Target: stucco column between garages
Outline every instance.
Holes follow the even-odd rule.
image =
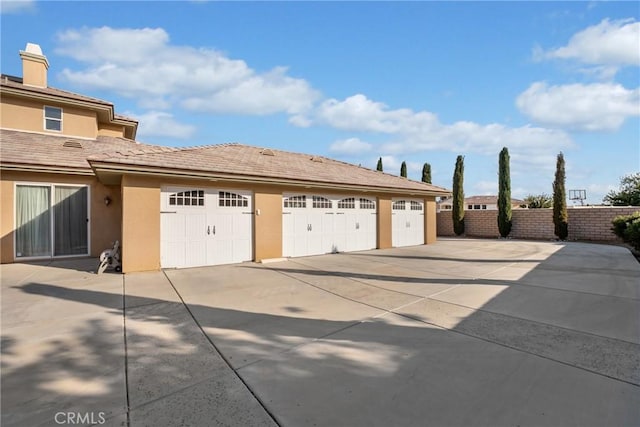
[[[160,223],[161,190],[160,183],[151,178],[125,175],[121,179],[122,203],[122,234],[121,243],[122,267],[124,273],[142,271],[156,270],[160,269],[160,246],[161,228]]]

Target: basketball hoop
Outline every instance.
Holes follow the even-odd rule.
[[[586,200],[586,190],[569,190],[569,199],[575,202],[575,201],[579,201],[581,206],[585,205],[584,204],[584,200]]]

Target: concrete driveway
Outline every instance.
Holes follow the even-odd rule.
[[[246,264],[135,274],[94,276],[89,265],[56,262],[50,265],[4,265],[2,270],[2,425],[53,425],[58,412],[101,415],[107,425],[155,425],[410,426],[640,425],[640,265],[625,248],[592,244],[443,239],[434,245],[302,258],[270,264]]]

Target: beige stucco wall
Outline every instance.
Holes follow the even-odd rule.
[[[104,136],[117,137],[124,137],[124,126],[116,125],[111,125],[99,123],[98,128],[98,135]]]
[[[0,182],[0,237],[0,263],[9,263],[14,261],[14,246],[13,242],[14,236],[14,214],[13,210],[14,202],[14,182],[3,178]]]
[[[430,198],[426,198],[424,201],[425,205],[425,214],[424,218],[425,222],[424,226],[425,238],[425,244],[431,244],[436,242],[437,238],[437,227],[436,204],[435,197]]]
[[[278,258],[282,256],[282,192],[277,189],[269,189],[268,187],[257,189],[254,194],[254,220],[254,257],[255,261],[261,261],[265,259]]]
[[[15,224],[14,219],[14,191],[16,183],[35,183],[88,185],[90,201],[89,206],[90,228],[90,256],[98,256],[101,251],[111,246],[113,241],[120,238],[121,232],[120,222],[122,206],[119,187],[105,186],[94,177],[90,176],[36,173],[26,172],[2,171],[0,193],[0,222],[1,237],[0,248],[1,252],[0,259],[2,263],[15,262],[14,239]],[[105,205],[104,199],[108,195],[112,201],[109,206]]]
[[[392,248],[392,205],[391,196],[379,196],[378,199],[377,231],[377,246],[379,249]]]
[[[41,87],[47,87],[47,69],[46,60],[43,58],[39,60],[35,58],[24,58],[22,62],[23,76],[24,84]]]
[[[0,105],[0,127],[4,128],[46,133],[58,135],[72,136],[90,138],[95,138],[98,134],[97,116],[95,112],[90,111],[54,103],[46,103],[35,101],[22,99],[10,96],[3,95]],[[44,130],[44,105],[62,108],[63,113],[62,132]]]
[[[121,242],[122,248],[123,272],[147,271],[160,269],[160,202],[161,190],[159,181],[149,178],[124,175],[121,182],[122,200],[122,238]]]

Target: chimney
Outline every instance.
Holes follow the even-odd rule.
[[[46,57],[42,53],[42,51],[39,45],[31,43],[27,43],[25,50],[20,52],[23,68],[23,84],[33,86],[47,88],[47,71],[49,67],[49,64]]]

